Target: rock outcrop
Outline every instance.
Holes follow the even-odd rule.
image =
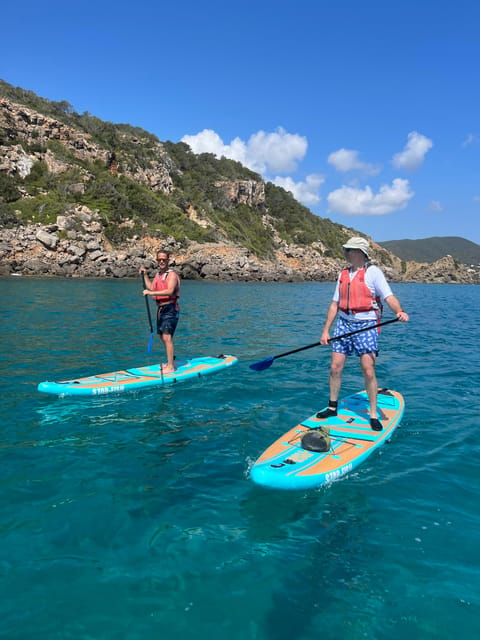
[[[411,261],[404,263],[406,267],[402,280],[409,282],[420,282],[450,284],[480,284],[480,266],[474,267],[461,264],[451,256],[448,255],[432,263],[419,263]]]
[[[25,151],[21,145],[0,146],[0,170],[10,175],[17,175],[23,178],[27,176],[35,162],[44,161],[52,174],[63,173],[74,165],[68,162],[68,158],[59,160],[46,145],[57,142],[76,159],[92,162],[100,161],[114,173],[120,173],[157,191],[169,194],[173,189],[170,161],[161,142],[152,142],[149,157],[140,165],[125,154],[119,157],[111,151],[103,148],[92,140],[91,136],[52,118],[0,97],[0,127],[5,131],[5,135],[13,140],[19,139],[25,142],[26,147],[36,151]],[[140,145],[140,141],[129,136],[129,143]],[[89,177],[85,170],[84,176]]]
[[[245,204],[249,206],[260,206],[265,204],[265,186],[263,182],[252,180],[239,180],[235,181],[218,181],[214,184],[224,190],[226,196],[230,202],[237,204]]]

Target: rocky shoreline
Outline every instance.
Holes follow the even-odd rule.
[[[54,225],[33,224],[0,230],[0,276],[18,275],[31,276],[84,278],[116,278],[137,277],[140,267],[155,268],[155,253],[160,246],[172,251],[173,265],[182,278],[193,280],[289,282],[314,281],[334,281],[345,262],[324,256],[318,248],[293,245],[282,245],[270,260],[262,260],[246,249],[230,243],[200,244],[192,242],[183,247],[172,238],[157,239],[147,235],[142,237],[134,236],[123,246],[114,248],[105,236],[98,213],[85,207],[79,206],[58,217]],[[450,255],[434,263],[403,262],[371,241],[374,261],[376,255],[389,280],[393,282],[410,282],[480,284],[480,269],[457,263]],[[390,260],[384,261],[387,253]]]
[[[288,252],[281,252],[272,260],[262,260],[246,249],[228,242],[204,244],[190,242],[186,247],[179,244],[172,237],[159,240],[148,235],[141,237],[134,236],[129,242],[119,247],[114,247],[102,233],[96,220],[86,211],[79,210],[75,212],[76,223],[81,220],[82,231],[72,228],[72,218],[59,217],[55,225],[32,225],[0,230],[0,276],[14,275],[83,278],[114,278],[137,277],[141,266],[151,269],[156,267],[155,256],[159,246],[168,250],[172,253],[172,265],[182,278],[191,280],[246,281],[283,281],[334,280],[341,262],[330,258],[322,259],[317,252],[311,249],[300,249],[293,247]]]

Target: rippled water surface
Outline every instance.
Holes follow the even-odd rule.
[[[252,362],[317,341],[334,285],[183,282],[181,316],[176,339],[178,356],[236,354],[241,362],[224,373],[173,387],[98,398],[71,399],[42,395],[35,389],[39,381],[85,375],[152,363],[163,357],[158,338],[151,356],[146,353],[149,336],[148,321],[138,282],[10,278],[0,280],[2,405],[0,500],[0,636],[10,639],[146,640],[162,638],[228,640],[448,639],[480,637],[479,390],[480,287],[457,285],[394,285],[394,290],[412,316],[409,325],[395,323],[382,329],[378,373],[379,383],[402,392],[407,402],[403,422],[391,441],[350,475],[327,488],[306,492],[275,492],[255,487],[247,477],[251,464],[270,443],[297,422],[324,406],[328,397],[329,349],[320,346],[279,360],[262,373],[248,369]],[[357,361],[350,361],[345,372],[342,396],[364,388]]]

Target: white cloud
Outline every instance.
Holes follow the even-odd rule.
[[[304,158],[308,145],[306,138],[297,134],[289,134],[281,127],[275,132],[271,133],[267,133],[260,131],[252,135],[247,144],[248,154],[255,161],[263,162],[266,166],[269,173],[287,173],[295,171],[297,167],[297,163]]]
[[[439,212],[443,211],[443,208],[440,202],[438,201],[431,201],[429,208],[430,211]]]
[[[414,131],[408,134],[408,139],[403,151],[395,154],[392,159],[392,164],[398,169],[416,170],[423,162],[426,154],[433,145],[433,142],[428,138]]]
[[[467,137],[463,142],[461,146],[465,148],[473,144],[478,144],[480,141],[480,137],[476,135],[470,133]]]
[[[290,177],[282,177],[276,176],[272,182],[277,185],[292,193],[294,198],[305,205],[314,205],[319,203],[321,199],[319,192],[319,188],[325,181],[324,175],[316,174],[311,174],[306,177],[305,182],[296,182]]]
[[[338,171],[345,172],[355,170],[361,171],[369,175],[375,175],[379,173],[381,169],[378,165],[367,163],[365,163],[359,160],[359,151],[342,148],[337,151],[331,153],[328,157],[328,162],[335,167]]]
[[[473,201],[476,202],[480,202],[480,197],[479,195],[475,195],[474,197],[473,195]]]
[[[181,141],[189,145],[194,153],[202,153],[209,152],[214,153],[217,155],[222,152],[224,146],[223,142],[218,134],[212,130],[208,129],[205,129],[194,136],[188,135],[182,137]]]
[[[330,211],[346,215],[384,215],[405,208],[414,194],[410,189],[408,180],[397,178],[393,180],[391,187],[388,185],[383,185],[377,194],[373,193],[371,188],[367,185],[364,189],[343,186],[339,189],[332,191],[327,198]]]
[[[229,144],[225,144],[218,134],[212,130],[206,129],[195,135],[187,135],[182,138],[182,142],[188,144],[194,153],[214,153],[218,158],[222,156],[240,162],[245,166],[261,174],[287,173],[296,171],[298,162],[304,158],[308,147],[308,143],[306,138],[297,134],[290,134],[280,127],[276,131],[268,133],[259,131],[251,136],[247,142],[243,141],[237,137]]]

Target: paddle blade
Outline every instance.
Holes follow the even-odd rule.
[[[151,353],[152,349],[154,335],[152,332],[150,335],[147,351],[148,355],[149,354]]]
[[[270,357],[261,361],[253,363],[248,366],[253,370],[258,371],[262,371],[270,367],[273,363],[275,358],[274,357]]]

